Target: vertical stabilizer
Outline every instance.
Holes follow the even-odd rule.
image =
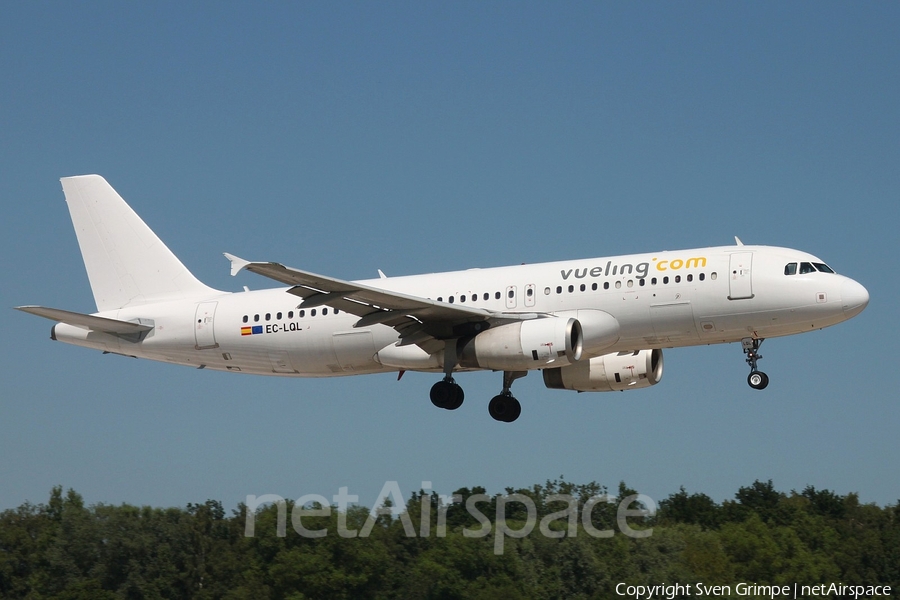
[[[98,174],[62,178],[61,182],[96,303],[98,311],[114,310],[122,307],[172,299],[193,298],[218,293],[196,279],[180,261],[106,181]]]

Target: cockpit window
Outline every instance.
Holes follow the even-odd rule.
[[[813,263],[813,264],[818,271],[825,273],[835,273],[832,269],[825,264],[823,263]]]
[[[797,272],[797,262],[793,262],[786,265],[784,270],[784,274],[787,275],[795,275]]]
[[[800,274],[814,273],[816,270],[811,263],[806,262],[802,262],[800,265]]]

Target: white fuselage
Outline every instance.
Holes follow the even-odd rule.
[[[359,282],[373,287],[449,303],[509,313],[535,313],[582,318],[588,338],[591,311],[604,311],[619,321],[619,340],[601,353],[733,342],[746,338],[767,338],[812,331],[844,321],[863,310],[869,297],[862,286],[847,277],[827,272],[785,274],[789,263],[822,263],[818,258],[792,249],[758,246],[731,246],[387,278]],[[201,297],[146,304],[97,314],[122,321],[137,321],[154,326],[146,335],[129,337],[93,331],[61,323],[54,327],[55,339],[114,353],[217,370],[270,375],[317,377],[396,371],[378,362],[377,351],[397,343],[398,331],[384,324],[357,328],[358,316],[326,306],[305,309],[300,299],[281,288],[233,293],[220,292]],[[438,366],[423,366],[420,370],[441,370]],[[600,354],[586,349],[585,358]]]

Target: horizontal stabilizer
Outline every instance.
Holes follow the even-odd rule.
[[[20,306],[15,309],[84,329],[104,332],[121,335],[126,334],[138,334],[151,330],[152,326],[102,317],[63,310],[37,306]]]

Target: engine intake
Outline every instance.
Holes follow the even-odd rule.
[[[544,383],[547,388],[591,392],[620,391],[650,387],[660,381],[663,373],[663,357],[661,349],[630,351],[604,355],[559,368],[551,368],[543,370]]]
[[[459,363],[462,367],[510,371],[517,371],[539,369],[552,365],[568,365],[576,363],[581,357],[583,350],[583,338],[581,325],[577,319],[569,318],[548,317],[511,323],[491,328],[477,335],[466,343],[461,349]]]

